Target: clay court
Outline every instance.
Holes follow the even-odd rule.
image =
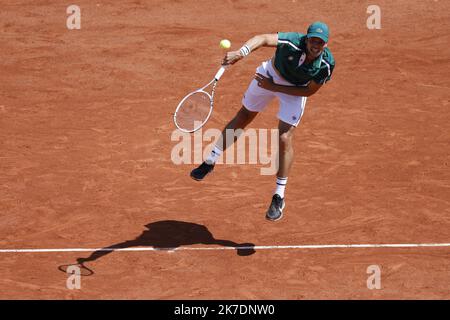
[[[215,1],[159,0],[89,1],[7,0],[0,10],[0,50],[2,57],[0,76],[0,299],[450,299],[450,293],[450,76],[450,4],[446,1],[360,1],[242,0]],[[209,81],[220,65],[224,52],[218,45],[220,39],[230,38],[234,51],[255,34],[289,31],[305,32],[310,22],[320,20],[327,22],[331,31],[329,47],[337,60],[332,80],[309,100],[295,138],[296,156],[287,187],[285,217],[276,223],[264,219],[276,177],[260,175],[261,165],[218,165],[211,177],[199,183],[188,176],[195,165],[174,165],[171,159],[174,108],[184,95]],[[241,99],[259,64],[273,55],[274,49],[262,48],[227,70],[216,91],[215,111],[205,128],[222,128],[240,107]],[[66,289],[67,275],[57,268],[89,256],[94,248],[116,248],[111,252],[97,252],[87,265],[95,274],[81,278],[81,290]],[[276,104],[258,116],[249,128],[277,128]],[[66,29],[66,8],[73,3],[81,7],[81,30]],[[367,29],[367,7],[373,3],[381,7],[381,30]],[[377,265],[381,270],[381,289],[367,289],[368,266]],[[360,245],[411,245],[388,247],[356,247]],[[234,249],[243,245],[247,250]]]

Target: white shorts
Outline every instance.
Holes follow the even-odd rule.
[[[279,111],[277,115],[278,119],[291,125],[296,126],[299,124],[305,108],[307,97],[295,96],[277,92],[269,91],[258,86],[258,83],[254,78],[248,88],[242,100],[243,106],[250,111],[255,112],[263,111],[265,108],[275,97],[279,99]],[[272,61],[269,60],[262,63],[256,70],[257,73],[273,78],[274,83],[286,86],[295,86],[282,78],[281,78],[274,69],[272,65]]]

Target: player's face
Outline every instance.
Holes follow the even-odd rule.
[[[306,42],[308,54],[313,57],[317,57],[322,53],[324,49],[327,45],[328,44],[321,39],[316,37],[310,37],[312,38],[307,38],[307,40]]]

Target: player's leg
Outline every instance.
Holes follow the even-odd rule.
[[[250,111],[244,107],[242,107],[232,120],[226,125],[221,134],[211,153],[200,166],[191,171],[191,177],[195,180],[199,181],[203,180],[206,175],[213,171],[216,162],[224,151],[237,140],[238,136],[234,134],[234,131],[238,129],[244,129],[256,116],[259,113],[257,112]],[[230,129],[233,134],[231,140],[227,133],[230,132]]]
[[[263,111],[270,101],[275,97],[274,93],[259,87],[257,81],[253,79],[248,88],[242,100],[242,107],[236,115],[227,125],[223,130],[221,135],[211,153],[200,166],[191,171],[191,177],[196,180],[201,181],[209,173],[213,171],[216,162],[224,151],[236,141],[238,137],[233,130],[243,129],[255,118],[259,111]],[[227,130],[231,130],[232,135],[227,135]],[[261,65],[257,70],[257,72],[261,72]],[[232,140],[227,138],[233,136]]]
[[[235,116],[225,127],[222,131],[221,135],[218,140],[210,156],[205,160],[209,164],[214,164],[220,156],[223,151],[224,151],[236,141],[238,137],[234,132],[239,129],[244,129],[247,125],[251,123],[258,113],[257,111],[249,111],[246,107],[242,106],[238,113]],[[232,136],[226,133],[228,132],[234,133]],[[232,137],[234,139],[228,139]]]
[[[281,219],[283,215],[283,210],[285,206],[285,198],[284,194],[290,170],[292,166],[294,158],[294,153],[293,142],[295,130],[303,114],[306,102],[306,97],[297,97],[284,95],[280,95],[280,110],[277,117],[280,119],[278,127],[279,133],[279,164],[276,181],[276,187],[273,195],[271,204],[266,214],[266,218],[269,220],[274,221]]]
[[[282,179],[287,179],[290,170],[293,162],[294,156],[293,141],[294,133],[296,128],[294,125],[286,123],[280,120],[278,125],[279,135],[279,166],[277,176]],[[284,189],[283,193],[279,193],[283,199],[284,195]]]
[[[294,156],[293,142],[294,132],[296,127],[280,120],[278,125],[279,135],[279,154],[278,152],[279,165],[276,177],[276,187],[273,195],[271,204],[268,211],[267,210],[266,218],[272,221],[275,221],[281,219],[283,214],[283,210],[285,206],[284,195],[285,190],[289,173],[293,162]]]

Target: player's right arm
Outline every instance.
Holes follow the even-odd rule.
[[[266,34],[258,35],[254,37],[247,41],[244,45],[246,45],[252,50],[250,51],[254,51],[263,46],[268,47],[276,47],[278,43],[278,33],[274,33],[276,34]]]
[[[248,40],[243,46],[240,50],[235,51],[231,51],[227,53],[223,60],[223,64],[227,65],[228,64],[233,64],[240,60],[245,56],[242,50],[245,46],[252,52],[256,50],[261,47],[276,47],[278,43],[278,33],[273,34],[265,34],[257,35]]]

